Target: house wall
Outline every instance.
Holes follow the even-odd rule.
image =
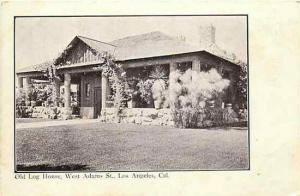
[[[233,103],[237,102],[236,93],[236,82],[238,77],[239,71],[238,66],[231,63],[227,61],[205,52],[201,52],[199,53],[193,53],[152,58],[132,60],[121,62],[124,66],[124,68],[134,68],[138,67],[147,66],[159,65],[163,64],[170,67],[170,72],[176,68],[176,63],[186,62],[188,61],[192,62],[192,69],[194,70],[201,71],[201,67],[206,64],[214,65],[216,69],[222,68],[230,73],[228,78],[231,82],[228,90],[232,96],[226,101]],[[71,70],[59,70],[63,73],[67,72],[72,74],[74,73],[81,74],[80,79],[80,113],[81,117],[86,118],[94,118],[94,102],[95,104],[94,95],[94,87],[101,87],[101,76],[99,72],[95,72],[91,67],[85,67],[83,68],[74,68]],[[87,47],[83,45],[77,49],[78,57],[83,55],[85,59],[92,55],[84,52],[89,51]],[[90,95],[88,98],[86,95],[86,85],[88,82],[90,85]],[[75,50],[74,53],[75,54],[71,53],[69,58],[75,60],[77,56]],[[110,89],[106,88],[107,92]],[[104,100],[102,95],[102,100],[106,101]],[[102,104],[102,109],[103,108],[103,102]],[[106,89],[102,87],[103,90]]]
[[[98,59],[100,58],[100,54],[97,54],[90,49],[86,44],[80,41],[76,43],[76,48],[75,46],[71,52],[70,50],[70,52],[66,58],[66,62],[68,61],[72,64],[87,62],[93,61]]]
[[[131,60],[121,62],[126,70],[126,68],[129,68],[139,67],[146,66],[150,66],[164,64],[174,64],[178,63],[187,62],[189,61],[192,62],[192,69],[197,71],[201,71],[201,65],[204,64],[208,64],[215,65],[215,68],[218,69],[221,67],[225,70],[229,72],[230,72],[232,79],[236,80],[237,76],[238,78],[238,73],[239,69],[237,65],[231,63],[225,60],[223,60],[215,56],[205,52],[200,52],[202,53],[191,53],[185,54],[175,55],[160,57],[149,58],[145,59]]]
[[[197,53],[192,53],[176,55],[143,59],[124,61],[126,62],[121,62],[124,66],[124,68],[132,68],[146,66],[151,66],[155,65],[168,64],[170,67],[170,71],[176,69],[176,64],[184,62],[192,62],[192,69],[196,71],[201,71],[205,69],[205,65],[210,65],[214,68],[221,72],[228,72],[228,78],[226,78],[230,80],[230,85],[226,91],[224,98],[224,102],[229,103],[234,103],[232,104],[238,103],[237,96],[237,90],[236,85],[239,74],[239,68],[238,66],[216,56],[210,54],[206,52],[199,52]]]
[[[80,111],[80,116],[83,118],[94,118],[94,101],[95,103],[94,96],[94,88],[97,87],[101,87],[101,75],[98,73],[88,73],[86,74],[81,76],[81,83],[80,87],[81,95],[80,104],[81,102]],[[86,94],[86,88],[87,84],[90,84],[90,94],[88,97]]]

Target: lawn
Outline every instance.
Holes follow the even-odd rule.
[[[52,119],[35,118],[16,118],[15,122],[18,123],[29,123],[38,122],[53,121]]]
[[[248,134],[246,129],[236,129],[232,128],[203,130],[199,129],[182,129],[154,126],[145,126],[130,124],[115,124],[92,123],[88,124],[58,126],[39,128],[16,129],[16,159],[19,170],[92,170],[90,171],[126,170],[193,170],[248,169]]]

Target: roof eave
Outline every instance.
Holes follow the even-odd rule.
[[[116,59],[117,62],[122,62],[136,60],[148,59],[153,58],[168,57],[179,55],[192,54],[194,53],[205,52],[204,50],[200,50],[198,51],[186,52],[171,54],[162,55],[156,56],[142,57],[136,58],[120,59]]]
[[[104,59],[103,61],[97,61],[82,63],[67,65],[56,68],[59,70],[65,69],[69,69],[81,67],[92,66],[98,65],[104,63]]]

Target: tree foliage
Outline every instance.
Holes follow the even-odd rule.
[[[238,83],[237,81],[237,86],[238,96],[241,103],[239,104],[243,107],[246,107],[247,105],[247,90],[248,80],[247,76],[248,76],[247,68],[247,64],[243,63],[241,63],[241,68],[239,74]]]

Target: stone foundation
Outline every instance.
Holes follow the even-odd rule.
[[[65,119],[63,120],[75,118],[72,114],[72,111],[63,107],[51,107],[37,106],[33,107],[29,106],[25,106],[27,111],[28,111],[28,117],[35,118],[54,119]]]
[[[170,112],[170,109],[165,109],[143,108],[127,108],[123,109],[119,115],[118,117],[116,114],[117,110],[114,108],[104,108],[106,109],[102,109],[100,118],[102,122],[113,123],[131,123],[145,125],[151,125],[170,126],[174,126],[174,122]]]
[[[82,118],[86,118],[90,119],[94,118],[94,107],[80,107],[80,117]]]

